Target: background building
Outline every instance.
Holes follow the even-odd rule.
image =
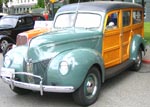
[[[21,13],[30,12],[33,6],[37,4],[37,0],[10,0],[8,3],[8,9],[4,4],[3,7],[3,12],[5,13],[9,13],[7,12],[12,13]]]

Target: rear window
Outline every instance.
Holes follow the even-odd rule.
[[[141,23],[142,21],[142,11],[133,11],[133,24]]]

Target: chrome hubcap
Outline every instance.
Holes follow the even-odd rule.
[[[139,55],[137,57],[137,66],[139,67],[141,63],[141,61],[140,52]]]
[[[3,51],[8,44],[8,41],[4,40],[2,40],[1,44],[1,48]]]
[[[87,98],[91,98],[96,94],[97,90],[98,81],[95,75],[96,74],[89,74],[86,80],[85,85],[85,94]]]

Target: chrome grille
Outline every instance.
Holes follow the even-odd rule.
[[[44,60],[39,62],[32,63],[32,61],[26,62],[25,66],[26,64],[26,69],[25,67],[26,71],[26,72],[30,73],[34,73],[32,74],[40,76],[43,78],[43,84],[45,84],[46,86],[47,81],[46,83],[47,79],[47,69],[50,59],[46,59],[48,60]],[[40,80],[37,78],[32,77],[28,76],[27,79],[29,83],[32,83],[39,84]]]

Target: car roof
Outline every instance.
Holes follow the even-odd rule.
[[[69,11],[76,11],[77,9],[77,5],[78,7],[78,11],[96,11],[107,12],[113,10],[127,8],[144,8],[140,5],[135,3],[127,2],[111,1],[95,1],[93,2],[88,2],[78,3],[66,5],[59,9],[58,12]]]

